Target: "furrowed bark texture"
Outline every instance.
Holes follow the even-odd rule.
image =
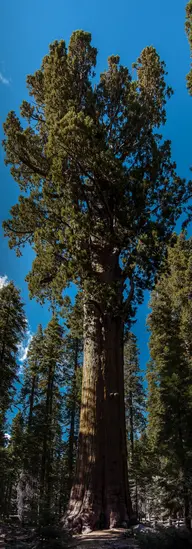
[[[79,440],[75,480],[72,489],[68,508],[63,524],[74,531],[86,531],[101,528],[111,528],[119,526],[131,516],[131,505],[128,488],[127,462],[125,424],[124,401],[123,350],[123,323],[121,319],[108,314],[101,315],[97,307],[90,303],[85,305],[84,318],[84,358]]]

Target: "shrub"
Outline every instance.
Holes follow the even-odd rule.
[[[179,529],[173,528],[163,529],[156,532],[138,532],[136,535],[136,539],[139,543],[140,549],[192,549],[192,533],[186,529]]]

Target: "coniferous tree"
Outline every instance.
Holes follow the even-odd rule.
[[[170,141],[162,142],[158,129],[166,121],[165,104],[172,91],[165,83],[165,67],[154,48],[146,47],[135,65],[137,76],[133,81],[127,68],[120,65],[119,57],[114,55],[109,58],[107,70],[102,75],[96,87],[93,80],[97,50],[91,46],[91,34],[79,31],[72,34],[68,49],[63,41],[53,43],[39,70],[26,80],[33,102],[24,101],[21,107],[21,115],[28,122],[24,130],[16,113],[10,112],[4,127],[6,137],[4,143],[7,164],[11,164],[11,173],[22,189],[19,201],[11,210],[11,218],[4,225],[11,246],[20,250],[25,242],[33,243],[36,255],[28,280],[31,293],[40,297],[49,296],[59,299],[64,288],[72,281],[80,285],[84,294],[84,359],[80,429],[76,474],[67,517],[68,523],[79,528],[95,528],[103,515],[106,526],[112,527],[127,519],[131,512],[130,498],[128,494],[123,379],[123,325],[132,312],[131,300],[141,301],[143,289],[150,286],[164,254],[165,246],[188,195],[187,184],[177,176],[171,157]],[[109,396],[115,393],[119,396],[114,400]],[[124,301],[125,287],[128,295]]]
[[[2,442],[3,437],[5,417],[7,409],[9,408],[13,401],[14,391],[14,383],[16,379],[18,371],[18,346],[24,336],[27,325],[26,318],[24,312],[23,303],[21,299],[19,290],[18,290],[11,281],[10,283],[4,286],[0,290],[0,437]]]
[[[143,380],[140,372],[139,361],[139,352],[136,339],[133,333],[129,332],[126,336],[126,340],[124,346],[124,370],[125,392],[125,407],[126,423],[128,443],[128,460],[129,482],[133,506],[136,516],[138,516],[138,471],[137,473],[138,462],[137,449],[138,447],[136,443],[145,429],[146,424],[145,409],[145,394],[143,386]]]
[[[23,505],[22,514],[33,520],[37,520],[39,509],[39,474],[41,461],[42,425],[41,403],[40,376],[42,366],[42,362],[44,354],[43,341],[44,343],[42,326],[39,325],[36,333],[33,337],[30,343],[23,371],[23,382],[20,397],[20,401],[22,405],[25,422],[25,427],[23,449],[23,456],[22,465],[20,473],[20,480],[18,484],[18,492]]]
[[[64,356],[65,340],[62,328],[54,315],[44,332],[40,325],[30,344],[24,371],[24,377],[21,398],[25,420],[24,443],[23,457],[20,477],[18,485],[18,491],[23,506],[22,513],[28,520],[48,522],[52,515],[58,516],[59,510],[64,505],[58,496],[61,490],[58,484],[60,477],[59,468],[63,468],[62,463],[63,459],[62,450],[63,452],[62,430],[64,397],[63,388],[66,383],[66,371],[67,367]]]
[[[83,352],[83,305],[82,294],[78,293],[76,296],[74,305],[72,306],[68,299],[66,302],[67,307],[64,308],[63,313],[65,314],[66,324],[69,331],[66,338],[66,356],[68,364],[68,380],[66,392],[66,409],[65,420],[69,430],[68,439],[68,487],[69,493],[71,488],[74,475],[76,453],[77,447],[77,442],[79,427],[79,422],[81,398],[82,368]]]
[[[40,499],[46,507],[49,515],[51,509],[51,496],[53,481],[54,444],[57,434],[57,427],[61,420],[61,396],[59,388],[63,380],[64,358],[63,329],[54,315],[44,332],[43,358],[41,366],[41,375],[40,386],[42,394],[42,415],[43,419],[42,428],[42,454],[40,480]]]
[[[30,343],[27,355],[27,359],[24,370],[24,378],[22,387],[21,396],[25,403],[26,412],[27,416],[26,418],[27,426],[29,434],[30,434],[32,427],[34,411],[36,404],[37,404],[40,369],[43,357],[43,332],[42,327],[43,326],[39,325],[36,333],[33,337]]]
[[[152,311],[149,316],[148,323],[151,332],[150,339],[150,351],[152,359],[149,365],[149,399],[148,403],[149,415],[149,436],[162,456],[166,488],[166,492],[170,494],[170,500],[175,501],[179,497],[182,501],[186,524],[190,524],[189,518],[192,490],[192,390],[192,339],[191,335],[192,321],[192,304],[191,295],[192,273],[192,239],[187,240],[183,235],[175,239],[175,244],[168,249],[167,272],[159,279],[151,298],[151,307]]]
[[[19,292],[12,282],[0,288],[0,483],[1,487],[0,500],[0,507],[8,508],[6,503],[7,499],[6,493],[8,485],[9,469],[10,461],[6,446],[5,432],[6,418],[6,413],[13,402],[15,391],[15,382],[17,378],[18,368],[18,347],[24,336],[27,324],[22,301]]]
[[[136,336],[132,333],[129,332],[124,346],[124,368],[125,390],[125,404],[127,423],[127,427],[129,446],[129,455],[133,462],[134,456],[134,442],[145,429],[146,424],[145,409],[145,393],[143,385],[143,378],[141,374],[139,363],[139,350],[137,344]]]

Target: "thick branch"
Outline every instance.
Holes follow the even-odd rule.
[[[23,158],[19,153],[19,157],[20,161],[34,172],[41,176],[41,177],[46,178],[47,176],[47,172],[46,172],[37,166],[34,166],[28,158],[27,159]]]

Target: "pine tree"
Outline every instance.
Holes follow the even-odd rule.
[[[58,502],[58,494],[60,490],[58,483],[60,477],[59,470],[62,466],[62,449],[63,445],[62,438],[63,404],[64,396],[62,389],[66,382],[66,366],[64,357],[65,341],[63,329],[54,315],[43,333],[41,325],[33,337],[29,348],[24,373],[24,379],[21,394],[25,420],[24,449],[21,473],[18,488],[23,505],[23,513],[28,519],[37,521],[46,522],[50,520],[52,514],[59,514],[60,500]]]
[[[0,483],[1,487],[0,500],[0,508],[6,510],[9,506],[7,499],[9,500],[7,493],[9,481],[10,462],[9,455],[7,451],[5,436],[6,417],[6,413],[13,402],[15,391],[15,382],[17,378],[18,368],[18,347],[24,336],[27,325],[20,293],[16,288],[12,282],[0,288],[0,374]]]
[[[150,351],[152,360],[149,366],[149,434],[152,433],[154,447],[158,448],[166,464],[164,468],[165,482],[169,491],[170,478],[175,485],[172,489],[172,496],[177,493],[183,502],[186,524],[189,525],[189,514],[191,502],[192,488],[192,394],[191,390],[192,384],[192,339],[191,335],[192,319],[191,285],[192,281],[192,239],[186,240],[183,234],[176,239],[173,246],[168,249],[167,272],[161,276],[151,297],[151,307],[152,311],[149,317],[148,322],[151,333],[150,338]]]
[[[40,409],[42,421],[42,448],[40,472],[40,497],[41,511],[49,516],[51,512],[53,481],[53,467],[55,443],[57,440],[58,430],[61,420],[61,402],[62,396],[60,392],[60,387],[63,382],[64,356],[63,330],[56,316],[53,316],[44,332],[43,356],[40,373],[40,382],[41,398]]]
[[[32,427],[34,411],[37,402],[38,396],[38,387],[39,383],[40,367],[42,362],[43,356],[43,332],[42,327],[43,326],[39,325],[36,333],[33,337],[30,343],[27,355],[27,360],[24,369],[24,377],[22,389],[21,394],[22,399],[24,399],[28,415],[27,416],[27,426],[29,434],[30,434]]]
[[[124,367],[125,389],[125,405],[127,421],[127,425],[129,445],[129,453],[133,461],[134,457],[134,442],[145,429],[146,424],[145,411],[145,393],[143,385],[143,378],[140,371],[139,360],[139,349],[138,349],[136,337],[133,333],[129,332],[124,347]]]
[[[20,296],[20,292],[16,288],[12,282],[11,282],[0,289],[0,365],[0,435],[1,443],[4,429],[4,425],[6,412],[12,403],[14,394],[14,383],[17,377],[18,367],[18,346],[24,336],[27,325],[23,307],[23,303]]]
[[[15,247],[19,253],[26,242],[33,244],[36,255],[28,281],[32,295],[60,300],[64,288],[72,281],[82,287],[84,299],[84,358],[80,428],[76,474],[66,521],[79,529],[98,527],[101,515],[107,527],[112,527],[126,520],[131,513],[131,506],[128,492],[123,380],[123,327],[133,310],[133,303],[142,299],[143,290],[152,284],[156,270],[160,266],[167,242],[188,195],[188,186],[177,175],[171,157],[171,145],[169,141],[162,142],[158,129],[166,120],[165,104],[172,92],[165,82],[165,66],[152,46],[145,48],[134,66],[137,78],[133,81],[128,69],[121,65],[119,56],[110,56],[107,69],[101,76],[98,84],[93,81],[97,51],[91,44],[91,34],[81,31],[72,34],[68,49],[62,40],[51,44],[49,53],[43,60],[40,70],[26,79],[32,102],[23,101],[20,114],[25,120],[25,130],[14,112],[10,112],[4,125],[6,162],[11,165],[11,172],[21,189],[19,201],[11,210],[11,219],[4,223],[5,233],[9,238],[10,246]],[[118,395],[115,400],[111,396],[114,392]],[[123,298],[127,288],[127,299]]]
[[[79,422],[81,398],[82,371],[83,349],[83,306],[82,293],[77,293],[73,307],[69,299],[66,302],[63,312],[65,316],[68,332],[66,340],[66,357],[68,364],[68,379],[66,393],[66,406],[65,423],[69,426],[68,445],[68,491],[70,492],[74,476],[75,464],[79,426]]]
[[[42,417],[40,403],[41,403],[40,382],[40,376],[44,352],[43,345],[44,339],[42,327],[43,326],[39,325],[36,333],[31,340],[23,370],[23,382],[20,397],[20,402],[22,406],[25,423],[25,428],[23,446],[23,454],[22,465],[20,473],[20,480],[18,484],[18,491],[23,506],[22,515],[33,521],[38,520],[39,504],[39,475],[41,460],[41,449],[42,437],[41,433],[42,425]]]
[[[137,446],[136,442],[145,429],[146,424],[145,409],[145,394],[143,386],[143,380],[140,372],[139,361],[139,352],[136,338],[133,333],[129,332],[126,337],[124,348],[124,370],[125,392],[125,409],[128,444],[128,461],[129,481],[134,511],[138,517],[138,474],[137,470],[138,464],[138,460],[136,455],[137,451]]]

